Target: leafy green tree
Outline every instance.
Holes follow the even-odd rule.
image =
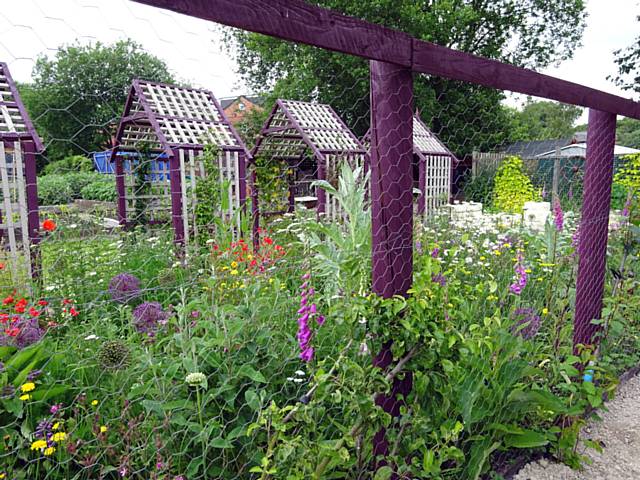
[[[523,141],[561,138],[571,136],[575,130],[574,123],[579,118],[582,113],[582,108],[571,105],[548,101],[534,101],[529,97],[527,102],[522,110],[510,109],[512,136],[512,140],[525,140]]]
[[[615,58],[615,62],[618,68],[618,73],[614,76],[609,76],[608,79],[613,80],[615,84],[619,86],[623,89],[637,93],[640,93],[640,34],[635,40],[632,45],[614,52]],[[636,18],[640,23],[640,15]]]
[[[617,122],[616,134],[618,143],[621,145],[633,148],[640,149],[640,121],[628,118],[623,118]]]
[[[580,39],[585,25],[583,0],[434,0],[427,2],[400,0],[317,0],[317,4],[357,17],[403,31],[423,40],[528,67],[542,67],[569,58]],[[253,90],[261,92],[269,91],[273,97],[284,97],[330,103],[357,134],[362,135],[368,129],[369,91],[368,64],[366,60],[237,30],[228,30],[228,36],[235,40],[230,48],[236,57],[242,77]],[[502,92],[476,86],[418,74],[415,79],[415,94],[416,106],[438,134],[459,154],[467,153],[474,149],[489,148],[508,139],[509,113],[500,105],[504,96]]]
[[[84,154],[107,147],[118,123],[131,82],[135,77],[151,81],[170,82],[175,81],[163,61],[143,50],[140,45],[130,40],[123,40],[111,45],[99,44],[84,46],[78,44],[59,48],[53,58],[42,56],[37,60],[32,73],[32,83],[20,85],[21,95],[38,131],[47,144],[47,157],[51,160],[60,159],[71,155]]]

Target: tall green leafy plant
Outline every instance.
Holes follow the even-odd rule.
[[[537,200],[539,196],[536,192],[530,179],[524,171],[522,160],[516,156],[511,156],[504,159],[497,171],[495,176],[493,192],[493,206],[499,210],[511,213],[523,213],[524,202]]]

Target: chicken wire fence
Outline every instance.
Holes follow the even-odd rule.
[[[50,122],[79,116],[87,97],[69,98],[66,108],[21,112],[44,141],[39,157],[20,159],[21,145],[6,141],[0,159],[3,186],[2,333],[0,345],[0,474],[10,478],[366,478],[390,464],[399,478],[477,478],[490,470],[504,472],[519,459],[516,418],[525,425],[535,417],[508,393],[538,379],[528,371],[539,349],[564,360],[597,343],[609,317],[599,320],[604,298],[631,292],[637,260],[631,249],[630,228],[634,213],[633,159],[626,154],[609,158],[614,150],[610,115],[590,114],[588,139],[538,152],[536,142],[511,139],[500,106],[510,93],[424,75],[399,67],[294,44],[319,59],[300,80],[282,74],[262,84],[260,110],[232,124],[213,90],[132,77],[126,81],[120,104],[98,122],[78,125],[78,132],[95,128],[106,139],[104,172],[74,134],[62,139],[49,134]],[[499,310],[508,331],[499,347],[478,341],[483,360],[464,364],[466,352],[458,352],[466,374],[459,378],[446,361],[431,364],[429,349],[450,349],[460,340],[446,333],[446,343],[419,344],[432,325],[386,331],[377,323],[408,324],[413,318],[402,310],[365,309],[362,303],[372,292],[386,299],[405,294],[413,287],[412,295],[438,304],[429,314],[433,325],[449,322],[470,335],[483,322],[488,329]],[[52,155],[62,144],[88,160],[66,165]],[[425,391],[445,378],[459,384],[456,391]],[[27,203],[29,185],[38,185],[38,208]],[[0,104],[5,119],[13,119],[14,100]],[[101,101],[116,94],[112,86],[91,94]],[[605,334],[601,355],[616,353]],[[434,461],[430,456],[439,442],[448,448]],[[25,172],[38,166],[38,179],[30,182]],[[18,62],[8,44],[7,68]],[[18,130],[7,121],[0,125],[9,134]],[[570,413],[553,420],[570,423]]]

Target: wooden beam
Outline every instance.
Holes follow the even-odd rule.
[[[250,31],[264,34],[287,40],[372,59],[390,61],[407,67],[411,66],[411,37],[401,32],[376,25],[326,9],[311,5],[301,0],[133,0],[137,2],[170,10],[187,15]]]
[[[170,0],[132,0],[139,3],[170,10],[183,14],[246,30],[370,59],[411,67],[413,71],[549,99],[640,119],[640,104],[625,98],[522,68],[462,52],[415,39],[404,33],[337,13],[299,0]]]

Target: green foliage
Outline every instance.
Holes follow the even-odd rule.
[[[121,114],[130,85],[134,78],[171,83],[174,79],[163,61],[143,50],[141,46],[130,40],[122,40],[112,44],[75,45],[60,47],[53,58],[44,55],[38,58],[32,73],[32,83],[20,85],[20,92],[25,105],[39,132],[47,144],[47,155],[50,160],[58,160],[70,155],[82,155],[110,147],[111,136]]]
[[[520,65],[539,68],[570,57],[583,33],[585,4],[583,0],[556,0],[548,2],[511,0],[487,2],[453,2],[446,0],[427,2],[400,2],[388,0],[324,0],[316,3],[343,13],[403,31],[420,39]],[[272,99],[279,97],[304,100],[312,99],[331,104],[359,137],[368,129],[369,68],[366,60],[237,30],[228,30],[229,37],[235,40],[229,51],[235,55],[241,75],[249,87],[258,93],[268,89]],[[481,150],[493,147],[509,139],[507,115],[501,104],[503,93],[460,82],[452,82],[432,76],[419,75],[414,78],[415,103],[436,134],[457,154],[469,153],[473,148]],[[469,137],[475,139],[472,146],[468,141]]]
[[[263,212],[283,212],[287,210],[289,205],[288,197],[289,193],[289,188],[287,180],[287,176],[293,173],[286,161],[269,157],[258,156],[254,161],[256,174],[256,181],[260,202],[260,207]]]
[[[640,149],[640,121],[635,119],[627,118],[623,118],[617,122],[616,131],[617,142],[621,145],[632,148]]]
[[[635,92],[640,92],[640,37],[637,37],[631,45],[625,48],[614,51],[615,59],[618,70],[617,74],[608,77],[608,79],[613,81],[624,90]],[[640,23],[640,15],[636,18]]]
[[[492,195],[494,188],[496,173],[495,169],[485,168],[477,172],[474,178],[472,172],[468,172],[463,179],[462,188],[465,200],[469,201],[482,203],[489,208],[492,200]]]
[[[537,200],[539,196],[535,190],[531,181],[524,171],[522,161],[519,157],[511,156],[504,159],[497,170],[494,181],[494,187],[492,197],[494,207],[501,211],[512,213],[522,213],[525,202]]]
[[[91,159],[81,155],[72,155],[56,161],[51,162],[45,166],[42,172],[44,175],[55,174],[63,174],[77,172],[90,172],[94,171],[93,163]]]
[[[534,101],[529,97],[522,110],[511,109],[512,135],[512,140],[529,141],[570,137],[574,131],[574,123],[582,113],[582,108],[571,105],[548,101]]]
[[[83,198],[82,190],[92,184],[99,184],[104,185],[108,180],[104,175],[94,172],[74,172],[76,173],[56,174],[45,175],[38,178],[38,196],[40,205],[56,205],[69,203],[76,199]],[[88,192],[94,192],[98,189],[102,188],[102,192],[107,190],[101,187],[92,187]],[[111,182],[115,181],[111,178]]]
[[[84,186],[81,190],[80,195],[82,199],[89,200],[107,201],[111,202],[116,201],[117,195],[114,176],[104,176],[104,180],[95,181]]]

